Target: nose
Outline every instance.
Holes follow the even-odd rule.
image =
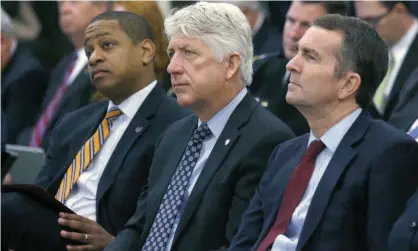
[[[167,72],[172,75],[173,74],[178,74],[182,72],[183,66],[183,60],[176,54],[174,54],[171,59],[169,64],[167,68]]]
[[[294,24],[293,24],[290,30],[289,34],[290,38],[294,41],[299,41],[303,35],[304,33],[303,28],[299,25],[301,24],[296,23]]]
[[[72,5],[70,1],[65,1],[61,0],[58,5],[59,7],[59,12],[62,16],[62,14],[67,14],[71,12],[71,9]]]
[[[100,54],[100,50],[94,50],[91,54],[88,60],[89,66],[94,66],[101,62],[103,62],[103,57],[101,53]]]
[[[299,59],[300,58],[299,53],[296,55],[287,63],[286,68],[289,72],[296,72],[300,73],[301,69],[301,63]]]

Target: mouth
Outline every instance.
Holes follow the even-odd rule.
[[[93,71],[92,69],[91,76],[93,80],[104,77],[104,76],[108,74],[109,72],[108,70],[100,69],[94,69]]]

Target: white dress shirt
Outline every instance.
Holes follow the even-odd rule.
[[[412,132],[414,129],[418,127],[418,117],[408,131],[408,134]],[[418,142],[418,136],[415,140]]]
[[[207,160],[208,159],[217,140],[221,134],[229,118],[235,109],[245,96],[248,92],[246,88],[243,88],[237,96],[226,106],[212,117],[207,123],[207,124],[213,134],[203,142],[200,156],[198,160],[190,178],[187,190],[184,195],[183,201],[180,207],[179,213],[176,218],[168,241],[166,246],[165,251],[170,251],[174,237],[178,224],[180,220],[181,214],[194,187],[202,171]],[[199,119],[198,126],[202,123]]]
[[[394,45],[390,48],[391,54],[394,58],[395,63],[392,70],[391,74],[386,87],[384,91],[384,96],[387,100],[392,90],[394,85],[400,69],[410,47],[418,33],[418,21],[414,18],[413,24],[404,36],[400,40],[399,42]]]
[[[116,105],[111,101],[109,101],[108,110],[116,106],[124,113],[114,121],[109,135],[107,139],[91,162],[87,169],[83,171],[65,203],[65,205],[77,214],[88,218],[96,222],[96,198],[98,185],[101,177],[110,158],[126,129],[147,96],[156,85],[156,80],[149,85],[131,96],[120,104]]]
[[[312,199],[324,173],[329,163],[339,144],[352,125],[361,113],[362,109],[358,108],[353,112],[331,128],[319,139],[325,144],[326,148],[317,156],[313,173],[303,196],[300,202],[296,208],[293,214],[287,230],[284,234],[278,236],[272,246],[272,251],[295,251],[304,223]],[[308,146],[316,139],[311,131]]]
[[[84,70],[86,65],[87,65],[88,60],[85,53],[84,48],[80,48],[82,49],[78,49],[76,53],[77,53],[77,58],[74,65],[73,71],[72,71],[70,76],[68,79],[67,83],[67,87],[72,84],[72,83],[79,74]]]

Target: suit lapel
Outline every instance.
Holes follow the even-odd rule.
[[[74,159],[76,155],[81,148],[94,133],[102,121],[105,115],[107,110],[108,102],[107,101],[100,103],[100,108],[94,113],[88,116],[89,117],[80,118],[80,121],[87,121],[80,126],[80,124],[77,125],[77,132],[73,134],[68,138],[70,146],[68,151],[66,163],[60,167],[60,171],[51,179],[51,183],[47,186],[54,194],[57,189],[59,184],[70,164]]]
[[[309,207],[296,250],[300,251],[309,239],[320,222],[331,197],[335,187],[345,169],[349,166],[351,161],[356,157],[356,152],[353,148],[353,145],[362,139],[368,127],[371,122],[371,118],[368,112],[363,111],[343,138],[336,150],[325,171],[316,190]]]
[[[297,166],[307,149],[307,145],[309,137],[309,134],[306,134],[300,137],[298,145],[295,150],[295,153],[291,152],[292,154],[288,161],[283,165],[272,180],[271,184],[265,194],[266,198],[262,198],[266,208],[272,206],[272,210],[269,215],[268,212],[264,212],[266,216],[265,221],[269,222],[268,226],[264,228],[260,234],[262,236],[261,240],[265,238],[273,225],[275,221],[280,208],[284,193],[287,185],[294,170]],[[274,161],[270,165],[277,165]]]
[[[418,35],[417,35],[411,45],[403,61],[396,78],[391,92],[389,96],[387,108],[385,110],[385,114],[384,119],[385,117],[386,121],[391,114],[393,109],[397,102],[399,94],[404,84],[408,77],[414,70],[418,66],[417,63],[416,53],[418,52]]]
[[[152,220],[147,221],[148,225],[145,229],[150,229],[157,214],[164,195],[165,195],[169,184],[174,173],[177,168],[185,150],[187,144],[192,134],[196,128],[198,119],[196,116],[189,116],[184,122],[182,127],[182,131],[180,131],[170,140],[170,144],[174,143],[177,146],[170,148],[170,152],[167,156],[167,161],[165,161],[166,165],[162,169],[158,170],[158,183],[165,185],[156,187],[147,197],[147,204],[149,204],[149,209],[147,212],[147,218]]]
[[[239,138],[240,136],[240,128],[245,125],[254,109],[256,108],[258,104],[252,95],[247,94],[231,115],[221,134],[217,140],[213,149],[207,160],[201,173],[191,193],[186,205],[177,229],[174,242],[175,241],[190,219],[197,207],[207,187],[211,181],[217,170],[221,167],[224,160]]]
[[[134,143],[139,140],[141,136],[147,129],[152,119],[156,114],[161,103],[165,96],[163,89],[157,84],[144,101],[144,102],[138,110],[126,129],[107,164],[102,176],[99,182],[96,199],[97,203],[97,210],[99,213],[99,206],[104,194],[108,191],[118,175],[119,170],[122,166],[123,162]]]

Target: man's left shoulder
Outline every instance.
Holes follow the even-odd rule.
[[[248,123],[248,127],[256,129],[255,133],[281,133],[289,136],[290,137],[294,137],[294,134],[290,128],[280,119],[274,115],[269,111],[260,105],[258,105],[254,110],[254,112],[252,113]]]

